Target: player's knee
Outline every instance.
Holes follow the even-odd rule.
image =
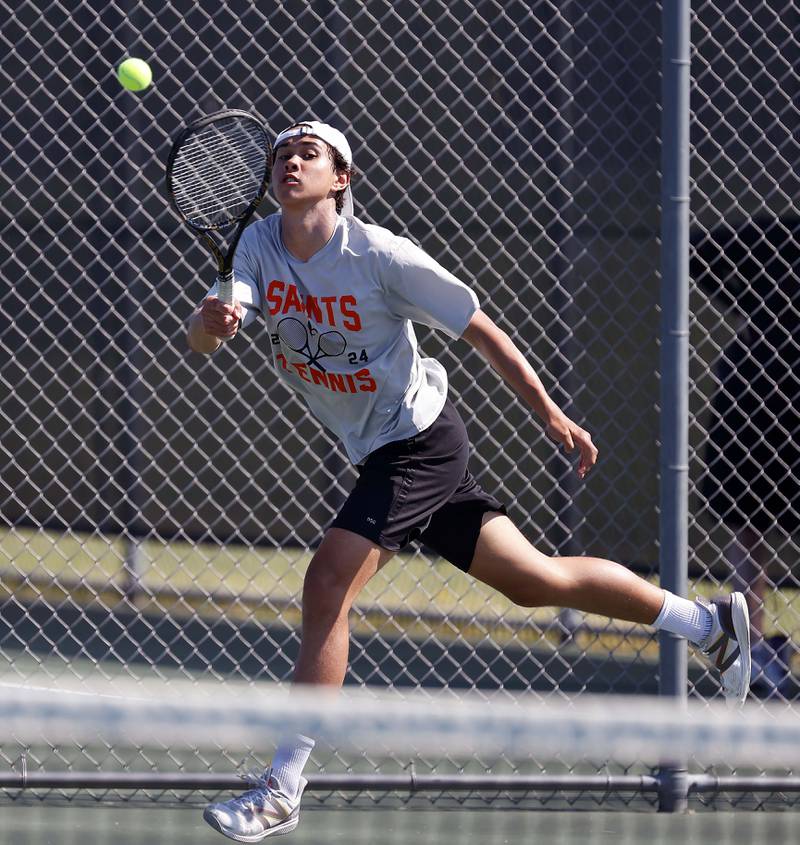
[[[547,606],[552,603],[549,593],[539,585],[531,584],[527,585],[513,585],[502,591],[506,598],[519,607],[528,608]]]
[[[503,590],[504,596],[517,606],[525,608],[532,608],[542,605],[543,601],[529,589],[514,587]]]
[[[352,576],[343,566],[337,566],[335,561],[325,561],[315,558],[310,565],[304,580],[302,604],[304,616],[319,620],[334,618],[348,611],[352,601],[349,597],[352,585]]]
[[[526,608],[560,606],[569,598],[573,587],[571,578],[560,570],[556,559],[538,555],[537,566],[529,568],[523,568],[516,572],[515,576],[504,582],[501,591],[515,605]]]

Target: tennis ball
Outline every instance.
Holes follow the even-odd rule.
[[[117,74],[119,81],[124,88],[128,90],[137,92],[145,90],[151,83],[152,79],[152,72],[150,67],[144,60],[136,58],[128,58],[120,64],[117,70]]]

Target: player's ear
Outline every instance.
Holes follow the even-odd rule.
[[[336,169],[334,181],[332,188],[335,192],[345,189],[350,183],[351,175],[349,171],[342,169]]]

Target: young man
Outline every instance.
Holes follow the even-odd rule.
[[[272,361],[278,376],[301,393],[313,414],[341,440],[360,477],[313,557],[304,581],[302,643],[293,683],[341,686],[348,661],[348,613],[361,588],[397,551],[419,538],[446,559],[522,606],[560,606],[650,625],[688,638],[716,663],[725,695],[743,702],[748,688],[750,665],[747,607],[740,593],[705,605],[669,594],[613,562],[589,557],[549,557],[531,545],[508,518],[505,507],[478,485],[467,468],[469,444],[463,422],[447,396],[447,373],[436,360],[420,358],[411,322],[426,324],[471,344],[541,419],[549,438],[579,456],[577,474],[583,479],[594,465],[598,454],[589,434],[569,418],[550,399],[541,382],[512,340],[480,309],[474,293],[410,241],[348,215],[353,155],[344,136],[331,126],[312,121],[287,128],[275,139],[272,187],[281,211],[249,226],[237,250],[234,306],[220,304],[213,289],[189,320],[188,343],[196,352],[211,353],[260,315],[267,325]],[[246,843],[295,828],[305,781],[301,773],[313,747],[313,738],[297,736],[281,740],[270,770],[245,795],[206,808],[204,819],[228,837]]]

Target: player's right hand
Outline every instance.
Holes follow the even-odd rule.
[[[204,333],[223,340],[228,340],[234,337],[238,331],[244,313],[242,306],[237,299],[230,305],[223,303],[215,296],[209,296],[202,303],[198,311]]]

